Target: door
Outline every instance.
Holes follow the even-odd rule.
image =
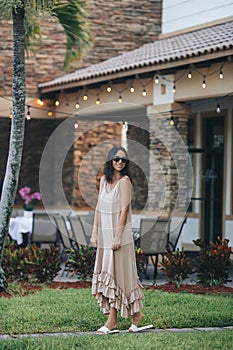
[[[207,242],[215,240],[217,236],[222,237],[222,227],[223,205],[223,184],[224,162],[224,117],[212,117],[210,118],[205,118],[204,121],[203,135],[204,145],[202,161],[202,196],[203,200],[202,205],[202,225],[204,233],[204,237]]]

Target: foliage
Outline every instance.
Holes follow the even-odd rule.
[[[227,239],[221,240],[219,236],[216,241],[207,243],[203,240],[199,239],[193,241],[196,246],[200,247],[200,252],[198,258],[197,275],[199,284],[210,287],[215,286],[219,286],[229,281],[229,268],[231,264],[230,255],[232,254],[231,247],[228,246],[229,240]]]
[[[180,251],[179,249],[172,251],[168,249],[163,256],[162,259],[161,266],[162,264],[162,269],[168,277],[170,283],[174,283],[179,287],[182,280],[183,280],[189,277],[189,275],[193,273],[193,267],[191,263],[190,258],[186,256],[183,250]]]
[[[7,239],[6,246],[4,252],[2,264],[6,277],[11,279],[22,280],[35,279],[40,282],[51,281],[57,274],[60,269],[59,254],[59,248],[51,245],[50,248],[42,249],[35,245],[29,247],[23,248],[19,248],[12,242]]]
[[[28,0],[24,1],[20,0],[3,0],[0,4],[0,18],[8,19],[11,18],[13,7],[15,11],[20,8],[24,8],[25,12],[25,21],[24,25],[25,33],[25,42],[27,48],[35,43],[41,43],[42,32],[40,24],[43,23],[45,15],[49,16],[59,22],[62,26],[65,32],[67,40],[67,48],[64,66],[66,67],[81,58],[82,50],[91,45],[92,36],[89,23],[87,18],[88,12],[87,0],[59,0],[61,1],[53,0]]]
[[[67,250],[68,258],[65,269],[71,271],[75,274],[79,275],[81,279],[85,280],[91,278],[94,268],[96,249],[92,247],[79,245],[79,249],[70,248],[72,249]]]

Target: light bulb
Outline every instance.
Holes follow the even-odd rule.
[[[30,110],[28,107],[27,116],[26,114],[26,119],[29,120],[31,119]]]
[[[221,68],[219,75],[219,78],[222,79],[223,79],[223,72]]]
[[[202,87],[203,89],[206,88],[206,84],[205,77],[203,78]]]
[[[174,117],[172,115],[170,118],[170,125],[173,126],[174,124]]]
[[[100,104],[100,100],[98,96],[96,100],[96,105],[99,105]]]
[[[174,94],[176,91],[176,87],[174,82],[173,88],[172,92],[173,91]]]
[[[216,109],[216,113],[221,113],[221,108],[219,103],[218,102]]]
[[[191,79],[192,78],[192,74],[190,70],[188,73],[188,78]]]
[[[130,92],[133,93],[135,92],[135,87],[134,89],[133,84],[130,88]]]
[[[112,89],[110,85],[108,85],[106,91],[107,89],[108,94],[109,93],[113,90]]]
[[[143,88],[142,95],[143,96],[145,97],[147,94],[146,90],[144,89]]]
[[[159,77],[157,75],[155,79],[155,84],[159,84]]]
[[[81,108],[80,107],[79,102],[77,100],[75,107],[77,109]]]
[[[10,112],[9,117],[11,120],[13,116],[12,113],[12,112]]]
[[[118,99],[118,102],[121,103],[122,101],[122,96],[120,95]]]
[[[88,97],[86,93],[83,97],[83,100],[86,101],[88,100]]]
[[[60,101],[58,100],[55,101],[55,106],[59,107],[58,106],[60,105]]]
[[[51,117],[53,116],[53,112],[52,111],[48,111],[48,116]]]
[[[77,129],[78,129],[79,126],[77,120],[74,125],[74,128]]]

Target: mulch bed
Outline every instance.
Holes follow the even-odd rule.
[[[203,287],[199,285],[182,284],[179,288],[176,285],[167,283],[163,285],[157,286],[146,286],[145,289],[148,290],[158,290],[166,292],[177,293],[181,293],[206,294],[210,293],[221,294],[233,294],[233,288],[228,286],[210,287]],[[43,289],[43,285],[36,285],[29,282],[20,282],[22,288],[22,292],[16,291],[14,293],[0,292],[0,297],[8,297],[8,298],[13,296],[18,295],[24,296],[35,292]],[[52,288],[57,288],[64,289],[73,288],[78,289],[83,288],[87,288],[91,286],[91,282],[80,281],[78,282],[57,282],[47,283],[46,286]]]

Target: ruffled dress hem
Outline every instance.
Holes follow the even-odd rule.
[[[120,313],[123,318],[127,318],[131,316],[135,313],[140,311],[143,308],[142,299],[144,299],[144,295],[142,291],[143,287],[138,277],[136,288],[131,291],[127,296],[123,291],[115,282],[113,277],[109,273],[105,272],[101,272],[98,274],[93,274],[92,285],[92,293],[96,298],[100,307],[101,311],[105,314],[109,314],[111,307],[115,308]]]

